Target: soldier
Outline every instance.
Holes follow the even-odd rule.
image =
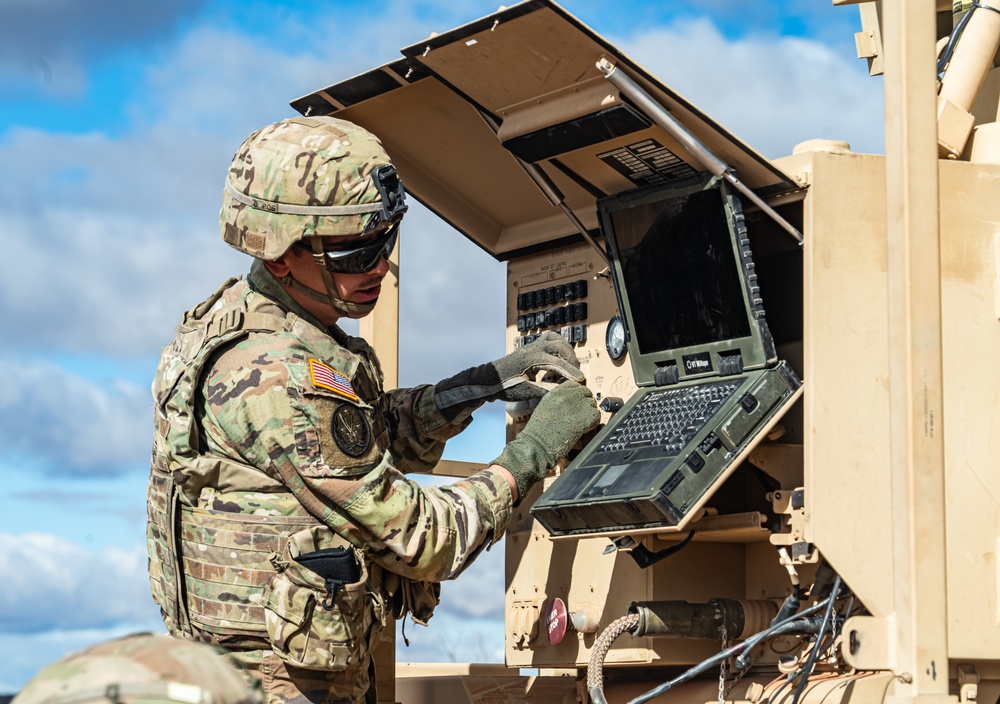
[[[173,702],[177,704],[261,704],[262,698],[259,691],[249,686],[237,668],[220,654],[220,650],[207,645],[180,640],[164,635],[136,634],[87,648],[41,670],[14,699],[12,704],[83,704],[88,702],[114,704],[129,702]]]
[[[346,335],[335,323],[342,318],[362,318],[374,309],[406,208],[403,188],[380,142],[365,130],[335,118],[286,119],[255,132],[239,148],[227,176],[220,219],[223,240],[255,258],[246,281],[230,279],[215,294],[183,315],[173,342],[164,349],[154,384],[155,433],[148,499],[148,537],[152,591],[171,633],[224,646],[234,660],[261,678],[270,701],[374,702],[374,676],[370,653],[389,612],[425,624],[437,603],[440,581],[456,577],[478,554],[501,538],[515,503],[600,417],[571,347],[554,333],[499,360],[473,368],[433,385],[384,391],[378,360],[366,341]],[[445,442],[469,425],[472,412],[489,400],[521,401],[541,398],[525,429],[486,470],[442,488],[420,488],[405,473],[430,470],[441,457]],[[567,379],[553,389],[535,378],[543,370]]]

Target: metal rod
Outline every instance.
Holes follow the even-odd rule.
[[[564,196],[547,175],[535,165],[527,162],[512,154],[525,173],[529,176],[551,204],[560,208],[574,225],[587,242],[600,254],[602,259],[610,266],[610,262],[607,252],[597,242],[574,212],[565,202]],[[487,114],[480,112],[481,117],[496,134],[500,126]]]
[[[601,256],[604,261],[610,264],[607,252],[600,246],[571,208],[566,204],[563,195],[545,173],[535,165],[524,161],[515,156],[518,162],[524,170],[551,202],[562,210],[584,238]]]
[[[596,63],[607,79],[636,105],[645,115],[675,138],[678,142],[713,174],[727,180],[740,192],[767,214],[802,245],[803,239],[801,232],[787,221],[741,181],[736,176],[727,164],[716,155],[658,102],[607,59],[602,59]]]

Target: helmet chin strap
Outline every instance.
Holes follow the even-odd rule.
[[[279,282],[292,288],[313,300],[330,305],[341,314],[351,318],[358,318],[366,316],[373,311],[377,301],[362,304],[345,301],[338,297],[331,273],[326,268],[324,260],[322,237],[309,237],[310,242],[313,253],[313,259],[323,278],[326,292],[324,293],[311,288],[294,279],[290,273],[278,278]]]

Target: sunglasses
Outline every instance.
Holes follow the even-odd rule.
[[[383,257],[388,259],[395,247],[399,232],[399,219],[394,222],[388,222],[382,221],[382,232],[375,237],[371,242],[359,247],[343,250],[324,250],[324,263],[327,270],[332,273],[359,274],[366,273],[375,268]],[[301,242],[296,245],[311,254],[313,250]],[[368,227],[364,235],[370,234]]]

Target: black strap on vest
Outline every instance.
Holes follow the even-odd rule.
[[[172,597],[174,604],[174,613],[177,621],[176,626],[181,632],[188,634],[192,633],[187,607],[184,582],[183,563],[180,551],[180,509],[179,492],[172,473],[168,477],[166,493],[167,494],[166,517],[170,554],[173,558],[174,582],[174,593]]]
[[[369,656],[369,668],[368,668],[370,684],[365,696],[365,704],[378,704],[376,676],[376,671],[374,657]]]

